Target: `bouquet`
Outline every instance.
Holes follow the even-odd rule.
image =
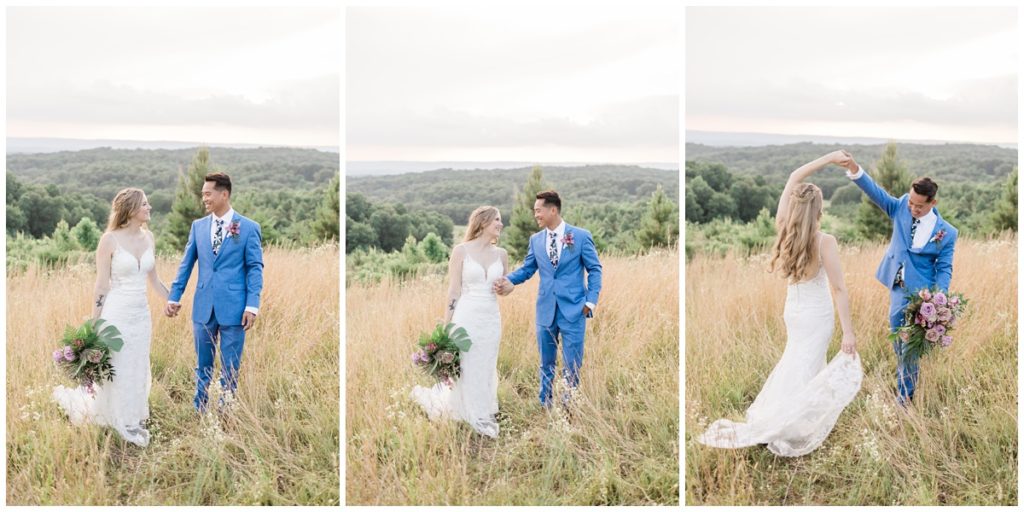
[[[945,293],[936,288],[930,289],[924,288],[909,296],[909,303],[905,311],[905,325],[889,336],[891,341],[901,340],[905,345],[904,354],[916,359],[927,353],[937,345],[943,348],[949,347],[953,341],[951,331],[966,308],[968,301],[961,293]]]
[[[443,325],[439,323],[433,331],[422,333],[417,344],[418,350],[412,354],[412,362],[428,375],[451,387],[460,375],[460,353],[469,351],[472,343],[465,329],[461,327],[456,328],[454,322]]]
[[[111,352],[120,351],[123,345],[122,335],[115,326],[108,324],[102,318],[87,321],[79,327],[68,326],[60,342],[63,347],[54,351],[52,355],[54,362],[71,379],[83,387],[91,394],[95,393],[94,385],[103,381],[110,381],[114,376],[114,370],[110,360]]]

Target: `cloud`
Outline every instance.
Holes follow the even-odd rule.
[[[461,110],[439,107],[426,112],[418,112],[407,109],[393,109],[384,111],[350,110],[347,114],[347,143],[357,145],[423,146],[436,145],[475,147],[556,146],[595,147],[612,145],[631,147],[677,147],[679,139],[678,114],[678,96],[664,95],[613,103],[603,108],[591,119],[577,120],[566,117],[539,117],[531,119],[511,119],[503,117],[477,115]]]

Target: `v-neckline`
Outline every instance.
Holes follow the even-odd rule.
[[[147,247],[140,256],[135,256],[135,254],[123,247],[119,240],[115,239],[117,243],[117,248],[123,251],[131,256],[136,260],[137,266],[137,270],[141,272],[141,258],[145,256],[145,254],[151,250],[151,248]]]
[[[489,276],[488,274],[489,268],[500,261],[500,257],[496,257],[494,261],[487,266],[486,267],[474,258],[467,253],[464,258],[472,261],[482,268],[484,271],[485,283]]]

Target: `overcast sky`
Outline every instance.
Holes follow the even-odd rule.
[[[877,137],[899,139],[926,139],[994,143],[1017,142],[1017,14],[1014,8],[837,8],[691,8],[686,9],[686,129],[693,130]]]
[[[7,85],[7,136],[164,140],[309,146],[337,146],[339,133],[339,77],[341,57],[341,9],[331,7],[159,8],[111,8],[7,8],[6,19]]]
[[[681,56],[681,10],[672,8],[600,8],[519,6],[506,8],[460,6],[445,8],[349,8],[346,14],[346,151],[348,160],[422,160],[640,162],[674,162],[678,160]]]

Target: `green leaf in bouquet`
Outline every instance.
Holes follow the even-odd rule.
[[[445,331],[451,344],[455,346],[461,352],[469,352],[472,343],[468,334],[464,327],[455,327],[455,323],[450,323],[445,327]]]
[[[102,319],[98,319],[95,324],[95,326],[98,330],[98,341],[113,351],[120,351],[124,344],[122,335],[118,329],[112,324],[108,324]]]

